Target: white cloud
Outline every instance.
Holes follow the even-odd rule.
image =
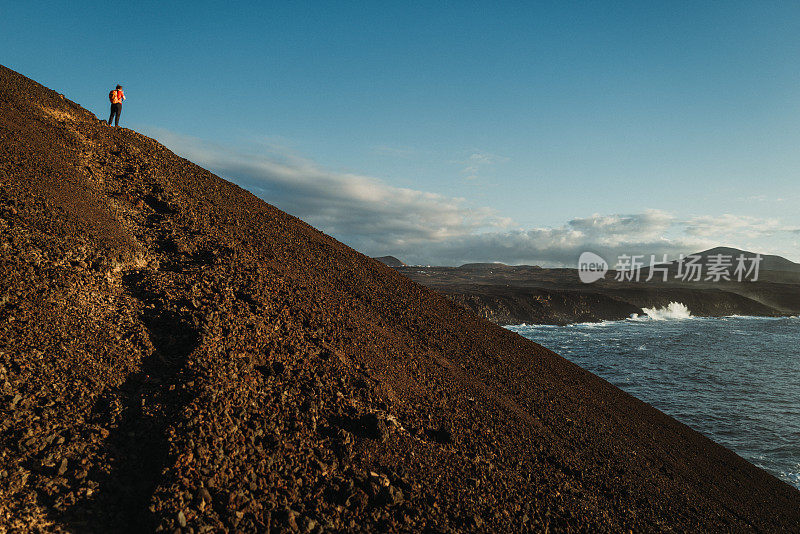
[[[393,187],[373,177],[327,170],[307,159],[283,151],[277,152],[266,146],[260,153],[247,153],[162,130],[153,132],[163,143],[181,155],[252,191],[265,200],[340,239],[359,250],[402,249],[450,239],[476,231],[509,227],[511,221],[484,207],[470,207],[465,199],[406,188]]]
[[[782,197],[770,197],[764,194],[759,194],[757,195],[753,195],[746,197],[742,197],[737,199],[738,201],[751,202],[762,202],[766,203],[777,202],[783,202],[787,200]]]
[[[464,235],[432,248],[431,253],[443,263],[454,264],[479,261],[501,261],[512,264],[529,264],[574,266],[580,253],[587,250],[598,253],[612,263],[622,254],[642,255],[647,259],[654,254],[659,261],[664,253],[673,258],[682,253],[692,253],[722,245],[731,246],[768,253],[781,253],[766,244],[765,238],[800,233],[795,228],[783,225],[778,220],[728,214],[717,216],[701,216],[681,218],[662,210],[647,210],[641,213],[605,215],[596,214],[585,218],[573,218],[562,226],[505,232]]]
[[[256,153],[248,153],[160,130],[152,132],[168,146],[183,156],[250,190],[268,202],[300,218],[358,250],[373,256],[392,254],[409,263],[452,265],[470,262],[497,261],[513,264],[537,264],[545,266],[574,266],[581,252],[591,250],[612,261],[621,254],[669,254],[690,253],[721,245],[734,246],[769,253],[781,251],[764,249],[765,238],[800,233],[798,229],[785,226],[777,220],[730,214],[698,216],[683,218],[662,210],[647,210],[637,213],[576,217],[559,226],[512,230],[512,221],[485,207],[471,207],[465,199],[389,185],[374,177],[329,170],[288,151],[265,146]],[[478,166],[496,162],[493,155],[476,152],[467,159]]]
[[[675,256],[682,252],[699,250],[713,246],[714,242],[701,239],[688,239],[684,236],[666,237],[674,228],[676,219],[669,214],[659,210],[651,210],[644,213],[625,215],[595,215],[584,218],[574,218],[562,226],[524,230],[464,235],[433,247],[434,263],[456,264],[479,261],[501,261],[512,264],[537,264],[545,266],[573,266],[581,252],[588,250],[598,253],[610,260],[622,254],[660,255],[665,253]]]
[[[707,238],[735,234],[750,238],[755,238],[771,236],[779,232],[790,231],[794,229],[783,225],[778,219],[763,219],[750,216],[727,214],[716,216],[705,215],[691,218],[684,222],[687,234]]]
[[[461,173],[466,180],[476,180],[480,177],[482,172],[489,167],[499,162],[504,162],[509,160],[507,158],[480,151],[474,151],[464,160],[455,162],[463,166]]]

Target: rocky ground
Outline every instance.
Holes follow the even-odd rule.
[[[374,260],[365,257],[131,130],[108,128],[80,106],[10,70],[0,69],[0,532],[143,532],[508,531],[799,530],[800,492],[670,418],[545,349],[484,320]]]

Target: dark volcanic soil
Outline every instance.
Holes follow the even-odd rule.
[[[126,129],[112,130],[76,104],[0,66],[0,505],[0,531],[58,531],[105,532],[165,530],[169,532],[363,531],[678,530],[800,530],[800,493],[706,438],[545,349],[476,316],[165,149],[155,141]]]

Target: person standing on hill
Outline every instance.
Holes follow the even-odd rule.
[[[126,98],[121,85],[117,85],[116,88],[109,93],[109,99],[111,103],[111,112],[108,121],[108,125],[111,125],[112,119],[115,120],[115,127],[119,127],[119,121],[122,109],[122,103]]]

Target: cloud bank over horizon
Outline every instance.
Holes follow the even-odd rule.
[[[458,265],[471,262],[501,262],[509,264],[533,264],[552,267],[576,265],[578,256],[588,250],[601,255],[611,263],[621,254],[656,255],[659,261],[664,253],[671,258],[721,245],[793,257],[788,252],[769,246],[770,239],[783,234],[795,238],[800,230],[784,225],[778,220],[730,214],[681,217],[664,210],[649,209],[627,214],[594,214],[570,219],[556,227],[520,228],[510,219],[487,207],[473,207],[466,199],[406,188],[395,187],[373,177],[327,169],[288,150],[265,146],[249,151],[224,146],[160,129],[151,129],[150,133],[178,154],[249,190],[264,200],[301,219],[363,253],[372,256],[393,255],[410,264],[433,265]]]

